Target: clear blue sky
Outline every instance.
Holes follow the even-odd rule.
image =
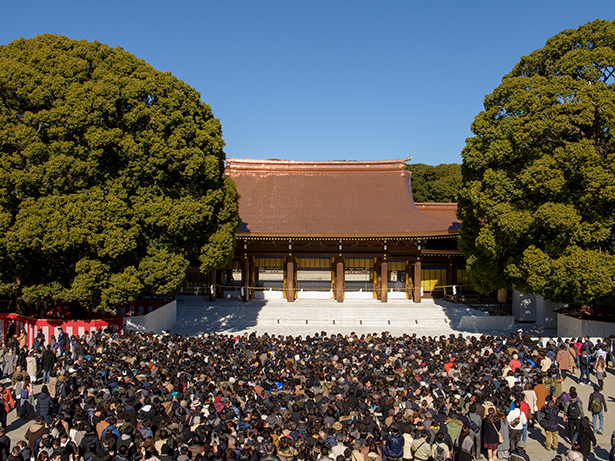
[[[596,19],[615,20],[615,0],[450,1],[269,0],[120,1],[29,1],[4,2],[0,44],[45,33],[62,34],[74,39],[95,40],[127,50],[162,71],[169,71],[198,90],[223,125],[227,157],[264,159],[277,158],[300,160],[370,160],[412,157],[412,162],[433,164],[458,162],[474,116],[481,110],[484,96],[492,91],[523,55],[543,46],[549,36]]]

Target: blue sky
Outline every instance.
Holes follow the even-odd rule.
[[[470,133],[470,123],[481,109],[484,96],[493,90],[521,57],[544,45],[549,36],[596,19],[615,20],[615,0],[454,1],[334,1],[233,1],[67,1],[55,2],[34,0],[25,2],[4,2],[0,43],[4,45],[19,37],[28,38],[46,32],[119,46],[163,71],[169,71],[198,90],[223,125],[227,157],[264,159],[277,158],[296,160],[373,160],[412,157],[412,162],[433,164],[461,162],[461,152]]]

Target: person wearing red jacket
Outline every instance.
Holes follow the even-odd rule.
[[[10,411],[15,407],[15,402],[13,398],[11,390],[7,387],[3,387],[2,392],[2,399],[5,405],[0,405],[0,424],[2,428],[6,428],[7,424],[7,416]]]
[[[513,372],[516,372],[517,369],[521,367],[522,364],[521,363],[518,358],[518,354],[514,353],[516,354],[513,354],[512,358],[509,363],[509,366]]]
[[[521,412],[525,414],[526,419],[524,420],[526,421],[524,425],[523,424],[522,435],[522,441],[527,443],[528,426],[530,419],[530,408],[528,404],[524,401],[520,401],[520,408]]]

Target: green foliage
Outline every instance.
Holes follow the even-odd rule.
[[[92,308],[111,310],[137,298],[144,289],[160,295],[175,293],[182,286],[188,265],[186,250],[200,254],[204,272],[222,266],[232,257],[236,231],[239,221],[235,184],[223,175],[225,155],[220,123],[195,90],[169,73],[160,72],[120,48],[111,48],[98,42],[74,41],[61,36],[43,35],[28,40],[20,39],[0,48],[0,291],[30,303],[64,299]]]
[[[435,166],[420,164],[407,164],[406,169],[412,171],[411,181],[412,191],[415,202],[440,202],[449,203],[457,201],[462,180],[461,171],[461,166],[458,164],[442,164]]]
[[[615,85],[613,75],[615,60],[615,23],[598,20],[573,30],[567,30],[549,39],[544,47],[524,57],[485,100],[484,107],[472,124],[473,137],[469,138],[462,153],[463,184],[458,204],[458,214],[462,222],[459,247],[467,257],[469,273],[476,286],[483,292],[512,287],[562,302],[589,302],[592,298],[612,295],[615,289],[615,263],[613,252],[615,213],[615,142],[613,136],[615,120]]]

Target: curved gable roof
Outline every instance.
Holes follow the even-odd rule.
[[[419,212],[413,200],[410,185],[410,172],[405,169],[405,160],[393,160],[360,162],[352,161],[306,162],[265,160],[226,159],[226,172],[236,183],[240,195],[239,210],[242,222],[239,232],[243,235],[264,236],[323,237],[362,236],[366,237],[440,235],[457,233],[456,227],[448,220]]]

